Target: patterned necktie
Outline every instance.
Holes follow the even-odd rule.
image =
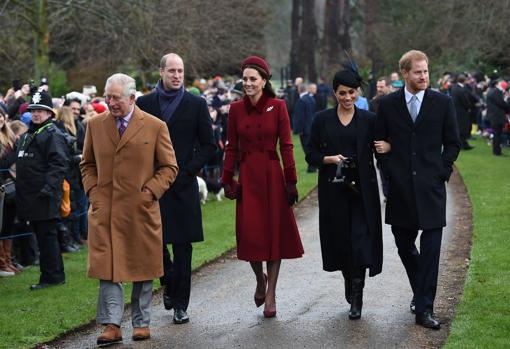
[[[418,114],[417,102],[418,100],[416,96],[414,95],[413,95],[410,102],[410,106],[409,111],[412,118],[413,122],[415,122]]]
[[[118,129],[120,137],[122,137],[122,136],[125,131],[127,127],[125,124],[125,120],[122,118],[118,119],[120,120],[120,124]]]

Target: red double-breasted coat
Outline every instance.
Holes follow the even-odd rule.
[[[239,259],[250,261],[266,261],[301,257],[304,252],[292,209],[288,203],[285,184],[297,181],[289,119],[284,101],[272,98],[264,94],[254,107],[248,98],[231,104],[229,113],[227,134],[228,140],[225,153],[223,183],[231,183],[237,162],[239,161],[239,181],[242,193],[236,204],[236,224],[237,254]],[[283,170],[276,149],[278,143],[283,165]]]

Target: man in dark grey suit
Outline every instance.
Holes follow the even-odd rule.
[[[428,328],[439,329],[441,324],[434,318],[433,307],[436,292],[442,232],[442,228],[446,225],[446,193],[445,182],[449,180],[453,163],[456,159],[460,150],[459,134],[454,106],[450,97],[429,89],[428,58],[423,52],[413,50],[404,54],[399,63],[405,84],[403,88],[381,99],[378,110],[376,128],[377,132],[376,139],[388,141],[392,146],[389,154],[381,154],[383,170],[389,181],[389,192],[386,210],[386,223],[391,224],[399,255],[406,270],[413,293],[410,311],[416,314],[416,323]],[[421,229],[420,251],[416,248],[415,241]],[[376,142],[376,151],[381,151],[379,142]]]
[[[160,74],[161,78],[152,92],[137,99],[136,104],[143,110],[161,119],[167,123],[179,168],[179,173],[175,182],[160,200],[160,204],[164,242],[163,251],[164,276],[160,278],[161,285],[165,285],[164,296],[164,305],[167,310],[174,309],[174,323],[181,324],[188,322],[187,308],[189,303],[191,280],[192,242],[203,241],[203,234],[201,210],[196,175],[215,153],[216,147],[212,129],[212,125],[206,102],[203,98],[188,93],[184,88],[184,64],[182,59],[173,52],[162,57],[160,64]],[[167,248],[166,244],[172,244],[173,262]]]

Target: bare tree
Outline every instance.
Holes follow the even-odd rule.
[[[315,56],[316,56],[317,40],[317,27],[315,19],[315,0],[303,0],[303,11],[301,32],[300,39],[300,52],[301,62],[305,63],[305,77],[310,81],[317,82],[317,72]]]
[[[300,59],[300,44],[301,22],[302,0],[292,0],[291,26],[291,38],[290,61],[290,74],[291,78],[296,78],[302,74],[302,62]]]

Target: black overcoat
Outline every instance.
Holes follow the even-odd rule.
[[[493,88],[488,91],[486,103],[487,105],[487,118],[490,122],[492,126],[500,125],[504,124],[505,118],[507,113],[510,112],[510,104],[505,101],[503,92],[496,87]]]
[[[426,90],[418,116],[414,124],[405,101],[404,88],[382,98],[378,109],[376,127],[376,138],[388,141],[391,145],[391,152],[385,155],[382,162],[383,170],[389,181],[389,194],[387,200],[385,222],[389,224],[409,229],[430,229],[444,227],[446,223],[446,194],[445,181],[449,180],[453,163],[456,159],[460,150],[459,134],[454,104],[450,97],[430,89]]]
[[[173,115],[167,123],[179,169],[179,173],[175,182],[160,200],[160,206],[162,222],[164,243],[183,243],[203,241],[202,217],[197,182],[195,177],[202,168],[215,153],[216,147],[212,129],[212,125],[206,102],[203,98],[195,96],[185,91],[182,100]],[[152,92],[137,99],[136,103],[140,109],[162,119],[158,95],[158,91],[154,90]]]
[[[321,244],[327,244],[335,240],[334,236],[340,234],[338,222],[327,217],[338,217],[339,205],[336,188],[340,184],[330,183],[336,174],[337,166],[333,164],[323,165],[323,157],[339,154],[340,140],[336,139],[330,132],[339,121],[335,107],[317,113],[312,125],[309,150],[306,156],[306,161],[319,169],[318,182],[319,210]],[[372,264],[369,271],[370,277],[381,273],[383,254],[381,213],[380,201],[376,174],[373,157],[373,146],[375,126],[375,114],[364,110],[356,109],[356,132],[358,168],[362,201],[369,232],[371,236],[371,248]],[[323,260],[327,260],[328,256],[323,256]],[[334,259],[335,255],[330,257]]]
[[[18,156],[16,162],[16,195],[17,215],[21,220],[30,221],[37,221],[61,218],[60,210],[62,195],[63,180],[69,168],[68,146],[62,133],[50,120],[40,125],[32,125],[28,132],[21,137],[18,146]]]

